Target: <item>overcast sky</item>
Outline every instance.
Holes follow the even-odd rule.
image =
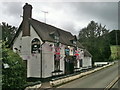
[[[87,26],[90,21],[94,20],[94,21],[102,24],[103,26],[106,25],[106,28],[111,30],[116,29],[118,29],[118,4],[117,0],[116,2],[79,2],[36,2],[25,1],[9,2],[5,2],[1,1],[0,4],[1,11],[0,18],[0,23],[2,22],[6,22],[11,25],[14,26],[19,27],[20,23],[21,23],[22,19],[20,16],[20,15],[22,16],[23,11],[23,7],[26,2],[32,5],[33,9],[32,10],[32,18],[36,19],[43,22],[45,21],[45,16],[43,12],[41,11],[45,11],[49,12],[46,14],[46,23],[71,32],[73,34],[79,35],[78,34],[79,30]]]

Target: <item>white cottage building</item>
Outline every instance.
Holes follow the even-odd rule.
[[[14,52],[18,53],[26,63],[27,67],[27,77],[40,78],[45,78],[50,77],[55,74],[58,73],[66,74],[72,73],[74,68],[80,68],[80,60],[86,61],[88,58],[86,57],[85,59],[84,54],[84,48],[77,40],[76,36],[73,36],[71,33],[55,27],[39,21],[32,18],[32,6],[26,3],[24,7],[23,8],[23,21],[22,21],[16,34],[11,43],[11,46]],[[91,65],[91,58],[90,61],[88,60],[89,65]]]
[[[86,50],[84,50],[84,58],[82,62],[82,69],[85,69],[92,68],[92,55]]]

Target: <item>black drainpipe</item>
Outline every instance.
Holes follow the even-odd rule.
[[[41,45],[41,79],[42,77],[42,46],[45,42],[44,41]]]

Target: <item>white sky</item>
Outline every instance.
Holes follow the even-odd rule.
[[[84,0],[84,3],[83,0],[64,0],[53,0],[50,2],[51,0],[40,0],[38,3],[38,0],[10,0],[5,2],[4,0],[0,0],[0,6],[1,10],[0,19],[0,23],[3,22],[5,22],[13,26],[19,27],[20,24],[22,20],[23,19],[19,16],[21,15],[22,17],[23,7],[24,6],[26,2],[27,3],[31,4],[33,8],[32,11],[32,18],[36,19],[43,22],[45,21],[44,13],[40,11],[46,11],[49,13],[47,14],[46,15],[46,23],[52,25],[70,32],[77,35],[80,30],[81,29],[87,26],[90,21],[93,20],[96,22],[103,24],[101,25],[106,25],[106,28],[111,30],[116,29],[118,29],[118,0]]]

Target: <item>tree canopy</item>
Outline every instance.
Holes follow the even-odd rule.
[[[4,42],[5,40],[8,45],[14,36],[17,30],[18,29],[14,26],[12,26],[4,22],[2,22],[2,39]]]
[[[112,30],[109,34],[110,44],[113,45],[117,45],[115,44],[120,45],[120,30]],[[117,42],[116,40],[117,38]]]
[[[109,40],[108,36],[109,30],[106,29],[106,26],[102,26],[102,25],[95,22],[96,21],[92,21],[87,25],[88,26],[80,30],[78,37],[79,40],[83,45],[93,56],[93,61],[108,61],[109,58],[111,54]]]
[[[2,39],[0,45],[2,48],[1,52],[2,54],[2,60],[1,58],[2,64],[2,89],[5,90],[9,89],[12,90],[19,90],[17,89],[21,90],[23,89],[25,84],[26,84],[26,68],[24,63],[22,59],[18,54],[13,52],[12,50],[8,48],[8,46],[10,42],[14,36],[17,30],[17,28],[13,26],[9,25],[5,23],[2,23]]]

